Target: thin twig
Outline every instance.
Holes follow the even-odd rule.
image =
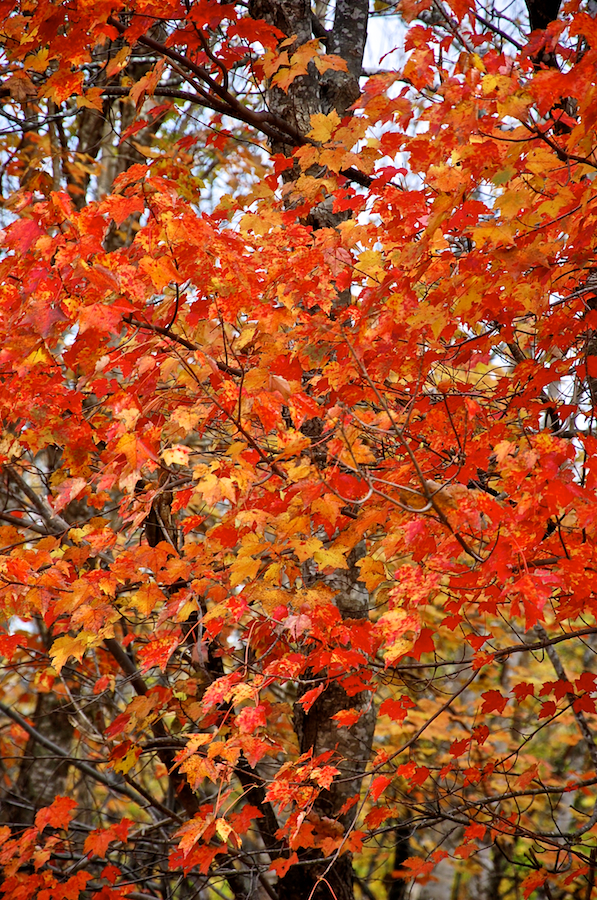
[[[15,710],[0,701],[0,711],[26,731],[36,742],[50,750],[59,758],[66,760],[73,766],[85,774],[114,791],[130,798],[138,804],[140,799],[132,791],[97,771],[91,766],[84,762],[73,757],[56,743],[42,734]]]
[[[593,765],[593,768],[597,770],[597,747],[585,716],[582,710],[576,710],[574,704],[576,697],[568,691],[566,695],[570,702],[573,714],[579,729],[583,737]],[[557,652],[550,641],[544,628],[539,622],[535,626],[535,630],[538,635],[546,644],[546,652],[559,679],[563,682],[569,681],[560,658]]]
[[[141,321],[131,314],[126,314],[123,318],[124,322],[140,329],[147,330],[169,339],[179,344],[189,350],[203,352],[199,345],[181,336],[174,333],[168,328],[154,325],[150,323]],[[230,366],[225,363],[216,361],[216,365],[221,372],[239,377],[243,376],[243,371]]]

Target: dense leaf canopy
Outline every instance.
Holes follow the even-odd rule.
[[[591,898],[597,857],[596,624],[597,564],[597,307],[596,222],[597,20],[592,2],[512,4],[502,13],[470,0],[350,2],[154,0],[2,0],[0,154],[4,228],[0,264],[0,627],[1,887],[5,898],[312,900],[476,898]],[[364,57],[367,29],[394,33],[401,50],[369,68],[376,40]]]

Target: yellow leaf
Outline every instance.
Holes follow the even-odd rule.
[[[270,375],[269,382],[269,389],[272,391],[276,391],[281,394],[284,400],[288,400],[293,392],[292,388],[288,381],[284,377],[277,375]]]
[[[147,257],[142,258],[139,263],[139,268],[148,274],[155,288],[158,292],[162,291],[166,285],[172,282],[179,284],[182,280],[173,263],[168,257],[163,256],[158,259]]]
[[[419,617],[402,609],[398,608],[389,611],[380,618],[376,626],[376,630],[380,630],[387,645],[383,651],[386,666],[393,664],[396,660],[407,653],[412,647],[421,627]]]
[[[14,436],[5,433],[0,440],[0,456],[8,459],[9,461],[19,456],[21,452],[21,448],[18,440]]]
[[[186,823],[176,832],[176,836],[180,836],[179,849],[186,856],[197,842],[205,831],[213,822],[214,818],[212,813],[203,814],[199,813],[193,819]]]
[[[180,465],[187,465],[190,451],[190,448],[179,445],[163,450],[161,455],[166,465],[171,465],[175,464]]]
[[[54,360],[44,346],[40,346],[26,357],[21,367],[22,369],[31,367],[42,364],[42,365],[49,366],[54,365]]]
[[[263,574],[263,579],[267,582],[279,584],[281,580],[284,571],[280,563],[271,563],[267,568]]]
[[[302,171],[306,171],[311,166],[318,162],[321,152],[319,147],[308,144],[296,151],[295,156],[299,161]]]
[[[197,755],[193,755],[180,765],[180,771],[185,773],[192,788],[196,790],[204,779],[208,779],[214,784],[218,783],[219,778],[218,774],[218,770],[212,761],[201,756]]]
[[[370,277],[374,282],[382,279],[384,270],[383,265],[383,257],[381,252],[376,250],[364,250],[359,256],[357,268],[359,272],[363,273]]]
[[[126,44],[106,63],[106,76],[109,78],[119,73],[126,65],[131,53],[131,47]]]
[[[49,52],[47,48],[42,48],[34,54],[31,54],[26,57],[24,64],[25,69],[34,71],[40,73],[44,73],[48,67],[49,59]]]
[[[320,568],[330,567],[337,568],[348,568],[345,556],[346,551],[339,548],[335,548],[323,549],[314,551],[313,558]]]
[[[255,688],[250,685],[245,683],[235,686],[231,693],[234,699],[234,704],[239,704],[251,699],[254,699],[256,694]]]
[[[289,542],[299,562],[304,562],[310,559],[314,559],[318,551],[322,549],[322,545],[320,540],[314,537],[306,539],[302,538],[294,538]]]
[[[334,110],[327,115],[320,113],[315,114],[311,116],[311,122],[312,128],[308,135],[312,140],[322,143],[325,143],[330,139],[331,135],[340,123],[340,117]]]
[[[428,181],[431,186],[441,191],[448,193],[458,191],[467,176],[460,168],[443,164],[439,165],[430,165],[428,172]]]
[[[311,464],[307,459],[306,461],[290,462],[287,468],[287,475],[290,481],[297,482],[302,480],[308,477],[311,471]]]
[[[513,234],[513,230],[510,226],[504,225],[500,226],[492,225],[484,225],[471,229],[474,242],[479,247],[486,245],[514,245]]]
[[[370,448],[359,439],[357,437],[352,445],[349,453],[347,453],[345,460],[350,466],[350,461],[362,464],[372,464],[376,462],[376,457]]]
[[[233,588],[247,581],[253,580],[256,576],[259,570],[262,560],[249,557],[239,558],[234,560],[231,566],[230,584]]]
[[[359,580],[365,583],[367,590],[372,591],[380,585],[386,578],[385,568],[383,562],[367,556],[355,563],[360,570]]]
[[[127,774],[136,763],[141,753],[141,748],[134,745],[131,745],[125,755],[113,762],[112,767],[116,773]]]
[[[233,831],[232,827],[229,824],[226,820],[222,818],[218,818],[215,823],[216,831],[219,836],[223,842],[227,842],[228,839]]]
[[[75,637],[68,635],[62,635],[55,640],[50,651],[53,666],[58,673],[72,655],[80,662],[89,645],[97,636],[84,631]]]

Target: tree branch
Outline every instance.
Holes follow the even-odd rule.
[[[168,769],[168,776],[172,781],[175,790],[186,813],[191,817],[195,815],[199,807],[198,799],[188,782],[177,770],[173,769],[174,763],[174,753],[165,746],[157,750],[157,754],[161,761]],[[137,693],[142,696],[147,693],[147,688],[141,675],[130,658],[116,639],[105,639],[104,646],[130,678],[131,683]],[[164,738],[169,736],[162,720],[158,719],[150,725],[155,738]]]
[[[569,700],[573,714],[586,745],[594,768],[597,770],[597,749],[592,734],[585,716],[582,710],[576,710],[574,704],[576,697],[570,693],[565,694]],[[547,634],[543,626],[539,622],[535,626],[535,630],[541,639],[545,642],[546,652],[559,679],[565,682],[568,680],[565,670],[556,650],[550,642]],[[596,805],[596,816],[597,814],[597,803]]]
[[[289,143],[296,146],[315,143],[282,118],[269,111],[257,112],[245,106],[228,90],[214,79],[206,69],[181,54],[146,35],[139,38],[138,42],[146,46],[172,62],[179,72],[179,67],[191,73],[207,85],[210,91],[204,90],[196,84],[192,78],[184,76],[198,93],[194,95],[172,89],[157,87],[153,95],[176,97],[198,103],[243,122],[260,131],[273,142]],[[364,187],[369,187],[372,182],[371,178],[353,167],[341,171],[340,175]],[[105,86],[105,95],[122,96],[129,94],[128,88],[117,86]],[[112,16],[106,21],[118,30],[123,36],[126,32],[126,26]],[[359,75],[363,52],[359,50],[360,54]],[[366,0],[359,0],[359,4],[366,3]]]
[[[201,350],[200,346],[172,332],[170,329],[143,322],[136,318],[131,314],[127,314],[123,316],[123,321],[135,327],[151,331],[169,339],[192,351],[196,351]],[[225,363],[216,361],[216,365],[220,371],[238,377],[242,377],[244,373],[243,370],[229,366]]]
[[[544,631],[545,639],[535,643],[531,644],[522,643],[503,648],[494,652],[494,657],[497,659],[519,652],[532,652],[542,650],[561,642],[579,637],[597,634],[597,627],[587,627],[587,628],[572,632],[563,634],[550,639]]]
[[[48,749],[59,758],[67,760],[72,765],[88,776],[112,790],[126,796],[138,804],[139,798],[132,791],[97,771],[91,766],[84,762],[73,757],[50,739],[38,732],[25,718],[2,702],[0,702],[0,711],[26,731],[36,742]]]

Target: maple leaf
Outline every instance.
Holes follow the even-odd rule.
[[[342,710],[330,717],[338,722],[339,726],[344,727],[350,727],[358,721],[362,715],[362,711],[356,710]]]
[[[118,227],[130,216],[144,211],[144,205],[142,199],[138,197],[116,196],[113,195],[104,199],[102,206],[108,213],[114,221]]]
[[[152,96],[160,80],[167,61],[161,57],[152,70],[136,81],[131,88],[129,95],[137,108],[138,110],[147,95]]]
[[[212,812],[207,811],[197,815],[178,830],[177,834],[180,838],[178,848],[184,856],[188,856],[195,845],[208,828],[211,828],[214,824],[215,820]]]
[[[287,873],[291,866],[298,862],[298,856],[296,851],[291,851],[287,857],[280,857],[272,861],[270,865],[270,870],[275,872],[279,878],[283,878]]]
[[[467,842],[475,840],[483,840],[487,830],[486,826],[481,823],[474,822],[465,828],[464,833],[464,840]]]
[[[77,802],[71,798],[63,796],[57,796],[49,807],[45,807],[37,811],[35,818],[35,824],[40,833],[49,825],[52,828],[62,828],[66,825],[74,815],[74,811],[77,807]]]
[[[155,259],[147,256],[142,258],[139,263],[139,267],[148,274],[157,292],[161,292],[167,284],[173,283],[177,284],[183,281],[172,260],[165,255],[158,259]]]
[[[538,888],[545,884],[549,876],[547,872],[543,869],[539,869],[538,871],[532,872],[522,881],[521,886],[525,900]]]
[[[53,100],[58,106],[72,95],[81,93],[83,82],[83,73],[76,71],[67,71],[60,69],[47,79],[43,91],[43,95]]]
[[[388,716],[397,722],[401,722],[406,718],[409,708],[414,708],[415,704],[408,696],[402,695],[399,700],[388,698],[381,703],[379,710],[379,714]]]
[[[108,846],[114,838],[109,829],[97,829],[89,834],[85,839],[84,848],[84,852],[90,855],[95,855],[101,859],[105,858]]]
[[[374,801],[377,801],[386,788],[391,782],[392,780],[390,776],[379,775],[373,779],[369,790],[371,796]]]
[[[146,671],[154,667],[157,667],[163,670],[167,665],[170,658],[180,644],[180,634],[176,632],[174,633],[161,635],[150,641],[143,647],[139,649],[138,654],[141,660],[141,667],[142,671]]]
[[[80,871],[68,878],[67,881],[60,884],[60,890],[61,896],[68,900],[78,900],[82,891],[85,890],[87,883],[92,877],[91,873]]]
[[[110,757],[114,771],[124,774],[127,774],[130,770],[137,762],[141,753],[141,748],[133,744],[129,741],[126,741],[121,744],[113,748],[111,752]]]
[[[418,877],[427,874],[432,871],[434,865],[432,861],[426,861],[417,857],[410,857],[404,860],[403,865],[408,871],[405,877]]]
[[[310,774],[311,779],[317,784],[326,789],[329,789],[333,781],[334,777],[341,774],[340,770],[333,766],[329,766],[317,767],[319,766],[313,768]]]
[[[387,643],[387,647],[384,651],[385,662],[386,666],[394,664],[399,658],[407,653],[412,647],[420,628],[420,620],[418,616],[409,613],[401,609],[394,609],[387,613],[378,620],[376,630],[380,631]]]
[[[588,672],[583,672],[575,682],[578,691],[586,691],[590,693],[597,691],[597,677],[595,674]]]
[[[61,511],[74,499],[79,496],[87,486],[86,480],[82,478],[72,478],[66,480],[60,484],[56,492],[56,496],[53,503],[54,509],[57,513]]]
[[[320,685],[306,692],[298,699],[305,712],[309,711],[318,698],[322,694],[324,689],[323,685]]]
[[[500,714],[502,714],[508,702],[508,698],[504,697],[499,690],[491,690],[481,693],[484,700],[481,709],[482,714],[496,711]]]
[[[56,639],[53,643],[50,652],[52,663],[57,672],[59,673],[69,658],[74,657],[80,661],[87,650],[91,645],[98,642],[98,636],[88,632],[82,632],[76,636],[64,635]]]
[[[322,143],[329,141],[332,134],[340,123],[340,118],[336,112],[334,111],[326,115],[321,113],[314,114],[311,118],[311,122],[312,128],[308,135],[313,140]]]
[[[313,895],[322,889],[313,854],[326,856],[324,879],[351,896],[350,861],[367,873],[366,844],[415,809],[431,806],[444,842],[436,849],[433,828],[417,828],[417,854],[395,873],[382,841],[378,863],[394,878],[432,879],[440,862],[448,894],[478,849],[500,832],[521,850],[502,863],[502,876],[529,896],[545,876],[516,862],[554,849],[545,833],[546,792],[584,790],[592,775],[581,755],[573,779],[559,784],[561,747],[586,738],[576,718],[596,714],[596,677],[584,670],[597,586],[597,439],[591,413],[597,370],[593,221],[595,194],[593,147],[597,26],[576,6],[504,51],[493,12],[479,19],[470,0],[452,0],[449,29],[431,14],[432,0],[402,0],[405,58],[366,80],[357,78],[368,15],[348,18],[341,57],[324,55],[316,18],[307,27],[289,3],[283,31],[253,17],[255,4],[165,3],[124,17],[93,4],[29,3],[24,11],[9,0],[3,22],[5,98],[14,115],[0,142],[7,214],[0,265],[1,395],[0,607],[7,623],[0,646],[7,659],[0,682],[8,724],[0,733],[7,791],[26,809],[45,804],[21,830],[0,829],[2,882],[9,895],[78,897],[103,870],[91,857],[115,856],[97,896],[119,893],[147,844],[146,805],[171,811],[160,833],[176,849],[151,863],[165,893],[177,893],[180,873],[232,896],[239,860],[259,829],[260,856],[273,858],[272,875]],[[63,800],[74,768],[29,752],[41,731],[82,762],[76,773],[85,795],[99,797],[91,832],[82,832]],[[590,836],[580,829],[569,859],[571,884],[591,856]],[[527,794],[523,806],[502,800],[504,761],[518,759],[513,786]],[[486,811],[454,831],[449,819],[455,795]],[[71,874],[63,866],[65,845],[80,862]],[[330,20],[326,46],[336,49],[339,25]],[[400,808],[392,802],[394,779],[404,779]],[[158,511],[165,540],[153,546]],[[499,683],[506,655],[511,684]],[[283,812],[277,829],[268,800]],[[576,803],[571,830],[583,823]]]
[[[245,733],[252,734],[258,728],[266,725],[266,710],[264,706],[260,705],[255,707],[246,707],[236,716],[236,723],[241,733]]]

